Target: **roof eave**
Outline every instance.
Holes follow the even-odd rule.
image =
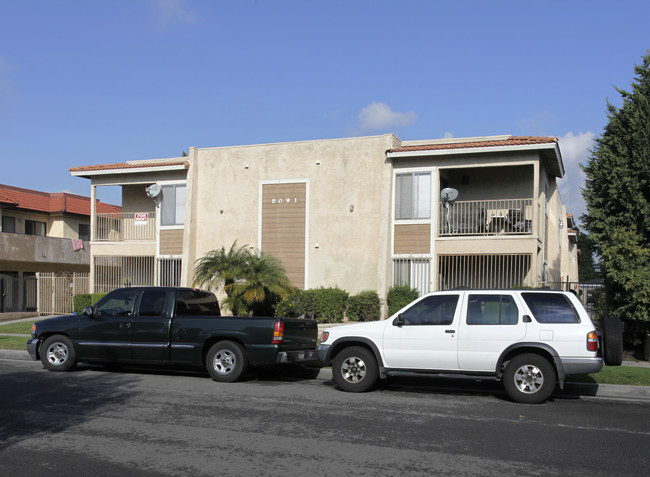
[[[157,172],[183,170],[187,169],[187,164],[179,164],[177,165],[159,166],[161,165],[146,167],[116,168],[114,169],[101,169],[89,171],[70,171],[70,174],[75,177],[89,178],[98,176],[132,174],[140,173]]]

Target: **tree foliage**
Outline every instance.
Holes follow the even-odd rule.
[[[217,291],[221,289],[227,294],[222,306],[237,316],[257,311],[268,310],[268,306],[261,306],[272,297],[280,299],[289,294],[293,290],[280,261],[265,253],[253,254],[246,245],[239,247],[236,240],[227,251],[222,245],[221,249],[211,251],[197,261],[194,273],[194,285]]]
[[[595,244],[591,236],[579,230],[578,235],[578,246],[580,250],[578,258],[578,269],[579,267],[578,275],[581,282],[588,282],[596,278],[600,278],[600,274],[596,270],[594,258],[595,248]]]
[[[624,101],[620,108],[607,102],[608,123],[602,136],[596,140],[596,146],[589,161],[583,168],[587,176],[583,194],[588,211],[581,220],[593,239],[601,259],[601,271],[605,279],[608,299],[608,313],[620,317],[626,324],[626,343],[637,346],[650,330],[650,52],[643,58],[643,64],[635,66],[636,75],[630,92],[616,88]]]

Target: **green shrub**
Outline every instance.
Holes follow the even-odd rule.
[[[291,294],[276,304],[275,307],[274,316],[279,317],[298,317],[302,316],[304,312],[300,306],[301,299],[304,292],[296,287]]]
[[[346,314],[349,321],[375,321],[381,319],[381,303],[377,292],[373,291],[361,291],[358,295],[352,296],[349,299]]]
[[[405,306],[419,297],[419,292],[414,288],[404,285],[391,287],[388,291],[387,296],[388,314],[391,316]]]
[[[343,321],[345,311],[347,303],[349,297],[349,293],[338,288],[321,288],[309,291],[313,293],[313,300],[312,304],[314,313],[314,318],[320,323],[337,323]]]
[[[90,294],[80,294],[73,296],[73,311],[78,314],[81,314],[86,306],[90,306],[95,304],[100,299],[106,294],[104,293],[94,293]]]

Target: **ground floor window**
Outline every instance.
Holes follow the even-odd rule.
[[[174,257],[171,258],[167,257],[158,259],[158,286],[173,286],[175,287],[180,286],[181,278],[182,259]]]
[[[430,291],[430,258],[426,257],[422,257],[414,258],[411,257],[407,258],[393,258],[393,286],[404,285],[409,286],[418,290],[420,297]]]

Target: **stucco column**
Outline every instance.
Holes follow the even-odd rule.
[[[90,212],[90,260],[89,283],[89,289],[91,293],[94,292],[94,257],[92,251],[92,243],[95,237],[96,211],[96,185],[91,183]]]

